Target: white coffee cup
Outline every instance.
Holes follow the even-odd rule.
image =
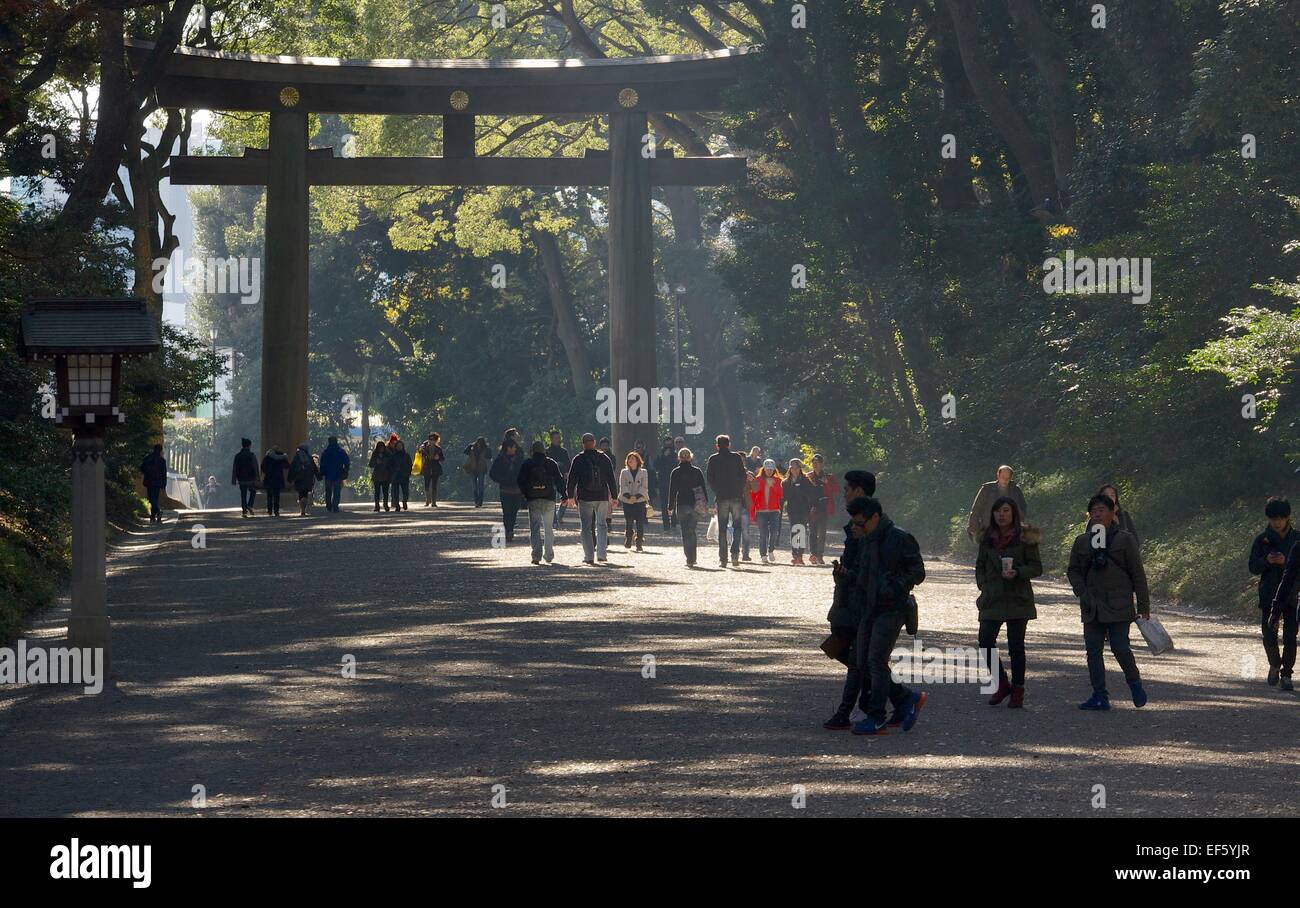
[[[1013,558],[1008,556],[1001,557],[1002,569],[1004,573],[1009,572],[1013,570]]]

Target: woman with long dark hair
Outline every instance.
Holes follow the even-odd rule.
[[[1118,528],[1131,534],[1140,546],[1140,541],[1133,518],[1128,510],[1121,508],[1117,487],[1112,483],[1106,483],[1099,488],[1096,494],[1109,497],[1115,503],[1115,518]]]
[[[1012,675],[1009,680],[1002,659],[998,659],[998,688],[988,700],[990,705],[998,705],[1010,697],[1010,708],[1023,707],[1026,664],[1025,636],[1028,621],[1037,618],[1031,580],[1041,575],[1043,570],[1039,550],[1041,535],[1035,526],[1022,526],[1020,512],[1013,497],[1004,496],[994,500],[989,517],[989,525],[981,537],[975,569],[977,585],[980,591],[977,601],[979,616],[978,646],[991,674],[993,653],[997,650],[999,632],[1005,622]]]

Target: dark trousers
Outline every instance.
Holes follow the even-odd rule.
[[[1130,684],[1140,683],[1141,679],[1133,652],[1129,643],[1130,621],[1110,622],[1088,621],[1083,626],[1089,678],[1094,692],[1106,696],[1105,668],[1103,660],[1103,648],[1108,639],[1112,653],[1123,671],[1126,682]]]
[[[486,473],[476,473],[472,475],[475,507],[482,507],[484,502],[486,477]]]
[[[1282,648],[1279,654],[1278,630],[1269,623],[1268,612],[1263,612],[1261,626],[1264,648],[1271,668],[1280,669],[1281,677],[1291,677],[1296,658],[1297,648],[1297,633],[1298,627],[1295,610],[1284,610],[1282,623]]]
[[[838,659],[846,666],[846,675],[839,710],[845,714],[851,713],[855,702],[864,713],[868,712],[871,686],[867,675],[859,669],[856,645],[856,628],[833,628],[832,632],[846,636],[850,639],[849,645]]]
[[[341,495],[342,480],[329,480],[324,480],[325,494],[325,504],[328,511],[338,512]]]
[[[151,519],[156,518],[160,515],[159,500],[161,491],[161,487],[146,487],[147,496],[150,507],[150,515]]]
[[[267,505],[267,511],[268,515],[279,516],[279,512],[281,488],[266,488]]]
[[[555,528],[560,528],[567,510],[567,506],[562,500],[558,505],[554,515],[553,526]],[[562,490],[560,494],[564,494]]]
[[[405,506],[409,501],[409,490],[410,482],[409,477],[404,479],[399,480],[392,482],[392,504],[395,509],[399,509]]]
[[[669,484],[665,482],[660,482],[658,501],[664,530],[667,532],[676,521],[676,514],[670,515],[668,510],[669,506],[668,496]]]
[[[424,474],[425,505],[437,505],[437,490],[440,477],[440,474]]]
[[[383,507],[388,510],[389,504],[391,483],[387,482],[374,482],[374,497],[375,509],[378,510],[382,500]]]
[[[675,515],[681,532],[683,547],[688,566],[696,564],[698,533],[698,518],[694,513]]]
[[[884,722],[886,718],[886,700],[897,710],[908,701],[912,692],[903,685],[893,680],[889,659],[905,621],[905,613],[901,610],[890,610],[877,613],[866,621],[863,628],[859,633],[859,644],[865,648],[867,668],[870,686],[868,716],[877,722]]]
[[[622,507],[625,519],[625,528],[626,544],[631,545],[635,534],[635,541],[637,545],[642,545],[647,521],[646,512],[647,506],[645,502],[633,503],[623,502]]]
[[[526,500],[522,494],[512,494],[502,493],[500,497],[506,538],[508,542],[513,539],[518,513],[521,508],[525,506]]]
[[[824,509],[819,506],[814,512],[810,528],[810,553],[820,558],[824,555],[828,519]]]
[[[253,511],[257,489],[255,484],[251,483],[239,483],[240,490],[241,510],[248,511]]]
[[[1024,686],[1026,663],[1025,638],[1028,619],[1009,619],[1005,621],[1007,628],[1007,640],[1011,666],[1011,685]],[[999,632],[1004,621],[1000,620],[980,619],[979,624],[978,645],[991,673],[992,670],[992,654],[996,651]],[[1006,673],[1004,664],[999,656],[998,661],[998,672],[1000,677],[1006,679]]]

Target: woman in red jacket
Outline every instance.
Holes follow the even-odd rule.
[[[756,489],[751,496],[751,520],[757,522],[761,562],[765,564],[775,563],[775,552],[779,537],[780,520],[782,507],[782,478],[777,470],[775,462],[770,458],[764,461],[763,466],[755,478]]]

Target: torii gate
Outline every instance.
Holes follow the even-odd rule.
[[[746,158],[644,156],[642,150],[649,112],[722,110],[722,91],[738,82],[743,48],[686,55],[604,59],[437,60],[345,59],[231,54],[182,47],[172,55],[156,90],[160,107],[269,112],[269,149],[249,149],[243,157],[177,156],[170,159],[170,181],[177,185],[265,185],[267,193],[264,262],[261,446],[291,450],[307,438],[309,185],[413,185],[608,186],[610,385],[649,389],[657,386],[651,185],[705,186],[744,182]],[[607,156],[535,158],[475,158],[475,115],[606,114],[611,144]],[[443,117],[444,157],[337,158],[328,149],[308,149],[308,115],[321,112],[367,114],[435,114]],[[614,423],[610,438],[620,455],[642,440],[650,452],[657,450],[654,425]],[[153,45],[128,41],[136,66]]]

